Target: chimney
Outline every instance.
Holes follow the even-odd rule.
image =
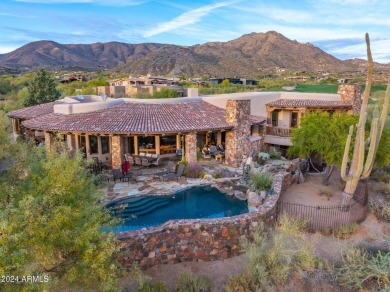
[[[340,84],[338,87],[338,91],[337,93],[341,95],[341,100],[352,104],[353,112],[354,115],[358,115],[360,113],[361,103],[361,87],[360,85],[356,85]]]

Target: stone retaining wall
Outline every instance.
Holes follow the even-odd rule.
[[[118,261],[125,267],[129,267],[134,263],[139,263],[141,268],[144,269],[158,264],[173,263],[188,261],[208,261],[228,258],[238,255],[243,252],[241,245],[241,239],[251,237],[255,229],[264,221],[265,226],[270,226],[275,222],[276,216],[276,204],[280,196],[291,182],[291,174],[284,172],[275,175],[274,182],[274,194],[268,197],[262,206],[249,213],[225,218],[209,219],[172,220],[158,227],[153,227],[139,230],[120,233],[118,237],[118,243],[120,250],[117,255]]]

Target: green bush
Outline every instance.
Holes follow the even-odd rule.
[[[268,191],[271,189],[274,177],[274,175],[267,173],[251,172],[250,174],[250,178],[249,182],[250,188],[254,191]]]
[[[158,281],[154,282],[145,282],[139,285],[138,290],[138,292],[167,292],[168,290],[164,281]]]
[[[333,229],[333,234],[336,238],[341,239],[347,239],[351,237],[359,228],[359,224],[358,224],[354,222],[353,223],[345,225],[341,225]]]
[[[268,152],[270,156],[271,159],[280,159],[282,155],[282,153],[274,147],[273,146],[271,147],[270,148]]]
[[[225,291],[228,292],[252,292],[250,278],[248,274],[246,273],[240,273],[242,274],[231,275],[228,280],[225,286]]]
[[[332,196],[333,196],[333,192],[330,188],[326,187],[324,187],[324,186],[320,188],[319,193],[320,196],[326,196],[329,201]]]
[[[271,230],[268,235],[263,231],[255,231],[252,242],[245,240],[243,244],[248,259],[248,263],[244,272],[247,275],[242,275],[231,278],[228,284],[230,291],[235,287],[241,287],[239,291],[246,291],[246,287],[250,287],[249,291],[269,291],[280,285],[284,284],[292,273],[298,271],[311,271],[318,269],[320,261],[314,256],[314,245],[303,233],[307,228],[307,223],[301,220],[292,219],[285,216],[281,216],[274,230]]]
[[[176,291],[181,292],[205,292],[212,291],[213,285],[211,279],[205,276],[198,276],[193,274],[182,272],[177,279],[176,278],[175,285]]]
[[[336,278],[340,283],[340,284],[349,289],[367,290],[365,288],[370,287],[370,291],[389,291],[390,287],[390,253],[378,251],[374,253],[369,253],[364,247],[351,249],[343,255],[341,265],[335,269]]]

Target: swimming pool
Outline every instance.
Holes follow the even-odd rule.
[[[110,203],[106,205],[115,217],[124,219],[123,223],[111,229],[115,232],[119,232],[140,229],[145,227],[158,226],[169,220],[176,219],[222,218],[242,214],[248,212],[247,202],[238,200],[233,196],[229,196],[222,193],[215,188],[208,186],[194,187],[181,191],[172,195],[154,196],[145,196],[121,199]]]

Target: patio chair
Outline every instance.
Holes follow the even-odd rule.
[[[161,158],[159,157],[160,158],[156,158],[158,159],[150,163],[152,166],[159,166],[160,164]]]
[[[220,153],[217,148],[216,146],[210,146],[209,148],[209,152],[211,156],[214,156]]]
[[[112,169],[112,174],[114,182],[119,179],[121,181],[123,179],[123,175],[120,169]]]
[[[164,175],[174,173],[174,169],[173,171],[175,164],[176,163],[172,161],[168,161],[167,167],[163,170],[165,171],[158,172],[154,174],[154,177],[160,177]]]
[[[225,150],[222,144],[219,144],[218,146],[218,150],[222,151],[223,153]]]
[[[140,165],[138,166],[142,165],[142,162],[140,157],[135,157],[135,165]]]
[[[146,152],[145,157],[151,158],[152,156],[152,154],[151,153],[147,153]]]
[[[171,179],[175,179],[176,177],[177,181],[178,181],[181,176],[183,175],[184,169],[184,165],[182,164],[181,163],[178,167],[178,169],[176,173],[167,174],[162,176],[162,181]]]
[[[148,167],[152,164],[147,160],[149,159],[143,158],[141,164],[143,166]]]
[[[152,154],[153,155],[150,157],[155,158],[157,159],[159,156],[158,154]]]
[[[129,155],[128,160],[133,167],[135,164],[134,158],[131,156],[130,157]]]
[[[146,156],[146,153],[145,152],[141,152],[139,155],[139,156],[144,157]]]
[[[202,151],[202,155],[204,159],[211,159],[211,155],[207,153],[203,150]]]

